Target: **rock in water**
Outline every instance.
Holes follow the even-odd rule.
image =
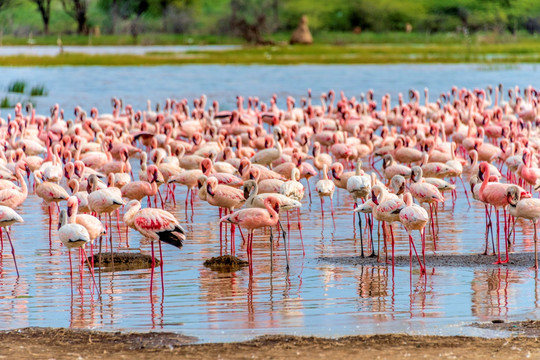
[[[311,33],[308,26],[308,19],[306,15],[303,15],[299,24],[295,31],[293,33],[290,40],[290,44],[313,44],[313,39]]]

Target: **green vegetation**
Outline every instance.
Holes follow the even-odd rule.
[[[0,108],[10,108],[14,106],[10,103],[10,102],[9,98],[6,96],[4,96],[0,101]]]
[[[392,44],[375,42],[363,44],[340,45],[318,44],[307,46],[296,45],[262,46],[252,46],[226,51],[190,51],[185,53],[159,52],[143,55],[92,55],[65,53],[55,56],[40,57],[26,56],[9,56],[0,58],[0,66],[57,66],[61,65],[86,66],[92,65],[107,66],[151,65],[225,64],[380,64],[403,63],[485,63],[490,64],[526,62],[540,62],[540,43],[528,38],[519,41],[504,43],[492,43],[475,37],[474,41],[428,42],[423,44],[402,42]]]
[[[478,32],[490,32],[497,36],[524,31],[534,34],[540,32],[540,2],[532,0],[332,0],[97,0],[0,0],[0,43],[9,44],[16,43],[55,44],[60,34],[64,44],[151,44],[187,43],[189,38],[195,42],[210,43],[236,43],[242,40],[257,43],[280,40],[287,40],[303,14],[308,16],[311,31],[318,41],[325,42],[337,32],[343,34],[341,41],[345,43],[356,40],[359,33],[415,33],[420,39],[428,34],[453,33],[464,36]],[[39,5],[50,3],[50,7],[45,6],[40,10]]]
[[[47,95],[47,92],[44,85],[39,85],[32,87],[30,92],[30,96],[43,96]]]
[[[13,82],[8,85],[8,92],[15,93],[24,93],[25,87],[26,87],[26,83],[25,82],[21,80],[18,80]]]

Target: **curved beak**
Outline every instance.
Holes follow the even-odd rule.
[[[209,185],[211,184],[207,184],[207,189],[206,189],[208,194],[212,196],[214,196],[214,192],[211,186]]]

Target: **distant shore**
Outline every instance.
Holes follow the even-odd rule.
[[[440,34],[432,35],[393,33],[356,35],[335,33],[320,36],[313,45],[288,45],[285,36],[273,38],[275,45],[256,46],[243,43],[236,38],[169,36],[142,38],[134,45],[129,37],[119,37],[105,36],[92,39],[74,36],[62,38],[63,47],[73,46],[80,48],[80,52],[66,51],[60,53],[60,46],[56,45],[56,38],[42,37],[29,40],[5,37],[2,42],[2,46],[51,46],[54,55],[11,55],[1,56],[2,50],[0,45],[0,66],[60,66],[65,65],[78,66],[99,65],[104,66],[218,64],[234,64],[243,65],[256,64],[279,65],[310,64],[386,64],[407,63],[411,64],[438,63],[472,63],[493,64],[540,63],[540,43],[535,37],[523,35],[514,37],[508,35],[495,37],[491,34],[477,34],[473,36],[466,36],[454,34]],[[106,53],[93,51],[91,46],[113,46]],[[127,57],[124,46],[138,49]],[[219,52],[207,45],[218,46]],[[176,48],[169,46],[182,46],[181,51]]]

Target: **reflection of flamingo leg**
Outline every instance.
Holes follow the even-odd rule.
[[[12,254],[16,271],[17,275],[17,277],[19,277],[19,273],[18,269],[15,255],[15,251],[13,245],[10,235],[9,231],[6,229],[7,236],[12,250]]]

